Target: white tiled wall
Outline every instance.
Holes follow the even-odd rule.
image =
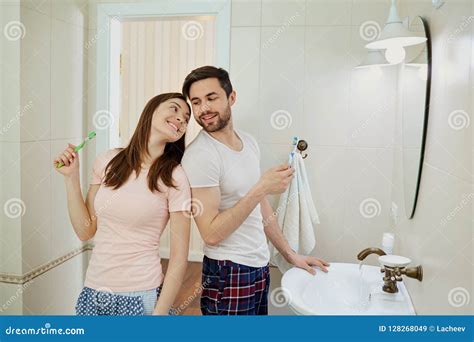
[[[237,102],[233,109],[233,115],[236,126],[255,135],[261,146],[263,170],[287,160],[287,154],[291,146],[292,137],[296,135],[308,142],[309,146],[306,162],[314,197],[322,222],[317,228],[317,246],[314,253],[331,261],[354,262],[360,249],[379,243],[383,231],[388,229],[388,220],[392,166],[392,134],[394,130],[394,98],[396,75],[394,67],[379,77],[367,71],[354,69],[364,56],[364,43],[359,34],[359,23],[370,9],[371,3],[347,1],[233,1],[231,41],[232,45],[230,75],[237,93]],[[360,203],[366,198],[375,198],[380,204],[380,214],[372,219],[362,217],[359,210]],[[384,16],[388,10],[383,4]]]
[[[43,0],[39,1],[9,1],[2,3],[2,27],[13,20],[21,21],[24,28],[24,38],[17,40],[9,40],[2,34],[1,48],[2,60],[9,64],[2,64],[2,83],[1,92],[2,108],[1,123],[6,132],[0,136],[2,184],[0,191],[2,207],[9,199],[18,198],[24,203],[23,216],[12,218],[2,215],[1,236],[1,258],[0,272],[22,275],[81,246],[80,240],[75,236],[67,215],[66,198],[62,176],[53,170],[52,160],[69,142],[78,143],[84,135],[84,123],[86,115],[87,93],[87,63],[84,47],[87,31],[87,0],[73,1]],[[24,314],[45,313],[50,314],[66,312],[54,305],[50,307],[41,301],[46,299],[40,295],[44,291],[34,286],[24,288],[22,296],[15,305],[10,305],[7,313]],[[57,280],[55,274],[60,271],[65,274],[74,273],[77,279],[82,278],[83,270],[81,256],[76,258],[32,281],[38,285],[41,279],[52,279],[44,286],[60,300],[59,295],[72,298],[77,296],[77,291],[64,290],[64,280]],[[15,285],[3,285],[0,298],[3,304]],[[82,285],[82,281],[75,281],[77,287]],[[77,272],[73,267],[79,267],[81,271]]]
[[[423,14],[428,20],[432,36],[433,48],[433,71],[431,107],[429,117],[426,154],[416,212],[413,220],[401,219],[395,230],[397,236],[395,252],[412,258],[414,263],[423,265],[424,271],[424,280],[420,283],[410,279],[405,282],[409,290],[418,313],[423,314],[472,314],[473,306],[473,230],[473,198],[474,194],[473,179],[473,126],[472,122],[474,90],[472,81],[473,77],[474,54],[473,47],[474,35],[472,19],[474,10],[472,1],[459,1],[447,2],[438,12],[432,8],[429,1],[414,1],[404,0],[401,4],[402,14],[407,15]],[[394,166],[394,179],[391,199],[398,204],[403,218],[403,205],[400,154],[395,154],[397,161]],[[458,110],[465,112],[455,122],[468,122],[454,129],[449,120],[450,114]],[[397,131],[400,124],[398,116]]]
[[[440,10],[434,10],[429,0],[400,0],[399,6],[402,16],[422,15],[428,18],[433,37],[433,87],[425,163],[417,211],[413,220],[404,219],[403,189],[397,111],[397,67],[388,67],[380,74],[354,68],[362,59],[366,51],[359,31],[362,23],[375,20],[382,28],[387,16],[390,2],[384,0],[322,1],[254,1],[234,0],[232,8],[232,45],[230,74],[239,98],[232,112],[236,126],[255,135],[260,143],[263,169],[286,161],[292,137],[296,135],[310,143],[306,165],[321,223],[316,229],[317,245],[314,254],[332,261],[356,262],[356,254],[365,247],[379,246],[383,232],[390,231],[396,234],[396,252],[409,257],[425,267],[425,279],[421,284],[412,279],[406,280],[418,313],[467,314],[472,304],[455,307],[448,302],[448,292],[455,287],[466,288],[472,297],[472,200],[450,221],[441,227],[440,223],[472,190],[472,125],[460,131],[452,130],[447,123],[449,113],[457,109],[466,110],[472,122],[473,87],[468,76],[472,69],[472,17],[466,28],[447,45],[448,38],[472,13],[471,0],[448,1]],[[367,198],[378,200],[380,212],[373,219],[361,216],[360,205]],[[275,129],[270,119],[275,111],[287,111],[280,122],[284,129]],[[398,205],[400,222],[395,226],[389,218],[392,200]],[[278,287],[278,276],[274,279],[272,287]]]

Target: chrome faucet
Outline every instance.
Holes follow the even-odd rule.
[[[423,270],[421,265],[415,267],[395,266],[391,266],[383,265],[380,271],[385,274],[383,278],[384,284],[382,288],[383,291],[389,293],[398,293],[397,281],[402,281],[402,275],[422,281],[423,277]],[[357,259],[361,261],[365,259],[368,255],[372,254],[376,254],[380,256],[383,256],[387,254],[381,249],[379,248],[366,248],[357,255]]]

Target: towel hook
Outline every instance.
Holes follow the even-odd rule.
[[[308,147],[308,145],[306,141],[304,140],[299,140],[297,144],[297,148],[299,152],[300,151],[301,154],[303,159],[305,159],[307,157],[307,153],[303,153]]]

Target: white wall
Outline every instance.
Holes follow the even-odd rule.
[[[236,126],[255,135],[262,147],[262,169],[286,161],[292,136],[297,135],[310,143],[306,163],[316,205],[321,217],[321,223],[316,229],[317,245],[314,254],[331,261],[356,262],[356,254],[365,247],[380,245],[382,233],[389,230],[397,235],[395,252],[411,258],[425,267],[425,279],[421,284],[411,278],[405,281],[411,291],[418,313],[467,314],[470,307],[466,305],[456,308],[448,302],[448,290],[461,286],[472,293],[472,203],[464,206],[454,219],[441,226],[441,222],[461,201],[464,196],[472,192],[472,126],[460,131],[452,130],[447,124],[447,117],[454,109],[463,109],[471,116],[472,84],[468,84],[471,65],[472,21],[465,23],[467,27],[449,45],[446,40],[472,12],[471,1],[448,1],[439,12],[431,8],[431,1],[402,0],[399,5],[401,16],[425,15],[428,19],[434,39],[433,89],[426,157],[417,212],[413,221],[405,219],[399,150],[400,125],[396,100],[397,70],[393,66],[384,70],[381,76],[367,70],[354,70],[364,56],[366,42],[360,34],[360,28],[374,20],[382,28],[388,13],[389,2],[384,0],[322,1],[233,1],[231,68],[230,73],[238,98],[233,113]],[[397,225],[389,218],[392,199],[398,205],[400,221]],[[280,123],[270,120],[275,111],[286,111]],[[369,207],[361,207],[362,203],[375,203],[377,216],[372,217]],[[374,263],[376,259],[369,256],[368,263]],[[280,286],[276,278],[271,287]]]
[[[87,101],[87,62],[84,44],[87,37],[87,1],[67,1],[48,0],[44,1],[2,2],[2,25],[14,20],[22,22],[23,39],[11,40],[2,34],[2,56],[7,55],[14,67],[2,66],[2,105],[2,126],[9,129],[1,136],[2,162],[2,208],[8,199],[20,198],[24,205],[22,216],[12,218],[2,215],[2,258],[0,273],[10,275],[22,276],[41,267],[81,246],[81,242],[75,235],[68,219],[64,183],[61,176],[52,169],[52,159],[69,143],[79,143],[84,134],[85,105]],[[6,314],[73,313],[71,307],[66,310],[50,303],[50,308],[44,301],[45,289],[59,301],[58,292],[64,298],[76,298],[80,289],[83,276],[82,257],[78,256],[32,280],[31,284],[26,283],[21,297],[16,305],[9,305]],[[17,286],[2,284],[1,300],[2,304],[16,292]]]
[[[295,134],[309,143],[306,165],[321,223],[317,228],[317,246],[314,253],[331,261],[355,262],[358,251],[369,246],[378,245],[383,232],[389,230],[388,221],[392,164],[392,141],[394,126],[394,103],[396,87],[396,70],[392,66],[379,76],[367,70],[355,70],[366,52],[363,46],[365,42],[359,34],[360,24],[368,20],[384,21],[388,9],[384,6],[381,12],[377,1],[263,1],[234,1],[232,23],[231,77],[238,95],[233,114],[237,126],[257,136],[262,152],[262,168],[265,169],[287,160],[292,138]],[[366,218],[361,215],[359,206],[364,200],[373,198],[381,207],[374,218]],[[280,124],[275,117],[280,115],[278,111],[291,125]]]
[[[433,10],[429,1],[411,1],[407,0],[402,3],[403,15],[419,14],[427,17],[431,31],[433,47],[433,72],[430,116],[428,124],[427,146],[416,212],[413,220],[402,219],[395,227],[396,241],[396,253],[410,257],[415,264],[421,264],[424,269],[424,280],[420,283],[411,279],[405,282],[411,294],[412,299],[419,314],[473,314],[473,261],[472,257],[473,221],[473,142],[472,138],[473,128],[472,118],[474,91],[472,80],[473,74],[474,3],[470,1],[449,1],[438,11]],[[395,150],[395,160],[392,193],[392,199],[401,209],[401,219],[404,215],[402,173],[402,166],[399,140]],[[397,117],[397,131],[400,132],[400,117]]]

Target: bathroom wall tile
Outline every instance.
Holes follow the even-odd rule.
[[[350,113],[349,120],[350,132],[348,145],[352,146],[371,147],[388,147],[393,144],[393,140],[395,119],[396,93],[396,84],[397,80],[396,69],[391,67],[384,67],[378,70],[368,69],[355,69],[352,74],[350,97]]]
[[[343,237],[342,237],[340,246],[341,250],[341,259],[345,262],[354,263],[358,263],[357,257],[358,253],[364,249],[368,247],[377,247],[379,246],[374,246],[367,241],[367,239],[369,232],[368,228],[364,226],[353,226],[349,227],[346,227]],[[368,256],[364,261],[364,265],[378,265],[376,256]]]
[[[232,13],[231,26],[261,26],[261,6],[262,8],[261,0],[232,0]]]
[[[280,33],[275,33],[275,28],[268,28],[262,28],[261,51],[260,63],[261,67],[259,90],[263,113],[259,114],[260,118],[260,129],[262,141],[274,143],[291,143],[292,137],[302,133],[303,94],[304,52],[304,27],[288,27]]]
[[[44,15],[46,15],[50,16],[51,14],[51,0],[16,0],[16,2],[21,3],[21,8],[26,8],[30,10],[33,10]]]
[[[472,276],[467,276],[467,270],[472,269],[472,265],[463,258],[461,254],[457,254],[455,257],[451,258],[450,263],[443,268],[434,262],[424,273],[432,271],[437,273],[429,282],[419,282],[413,279],[407,279],[405,283],[410,293],[413,302],[418,314],[445,315],[471,315],[473,310],[472,295],[473,283]]]
[[[420,264],[423,266],[424,272],[424,278],[425,286],[427,286],[438,276],[438,272],[448,266],[456,253],[455,245],[447,239],[445,235],[438,231],[434,231],[432,234],[425,238],[422,242],[418,241],[417,245],[418,251],[414,253],[410,254],[409,258],[413,260],[413,266]],[[443,257],[439,258],[440,251],[442,251]],[[410,243],[414,248],[414,242]]]
[[[338,198],[332,204],[321,209],[316,205],[317,210],[319,215],[320,223],[315,226],[315,233],[316,243],[315,248],[311,254],[324,259],[330,262],[337,262],[350,261],[343,259],[342,249],[346,248],[343,241],[344,233],[344,202]]]
[[[387,183],[393,183],[393,148],[389,147],[383,148],[347,148],[345,153],[348,153],[356,158],[357,168],[351,171],[347,178],[347,183],[356,183],[365,177],[368,170],[373,170],[382,181],[382,179]],[[351,157],[347,157],[349,162]],[[347,165],[353,165],[352,163]]]
[[[261,156],[261,161],[260,165],[262,173],[271,168],[279,165],[288,162],[289,154],[291,150],[291,144],[277,144],[261,142],[259,145]]]
[[[352,0],[306,0],[306,25],[325,25],[323,26],[332,25],[351,25],[351,20]]]
[[[0,215],[0,251],[1,255],[0,262],[0,271],[15,274],[21,274],[21,232],[22,218],[21,214],[25,212],[22,210],[20,176],[20,143],[0,142],[0,174],[2,181],[0,184],[0,202],[2,210],[2,215]]]
[[[2,106],[1,104],[2,115],[0,118],[0,141],[11,142],[20,142],[20,136],[21,126],[20,122],[23,116],[31,111],[31,106],[20,106],[20,82],[11,79],[3,84],[5,85],[1,95]],[[5,72],[13,74],[14,72]]]
[[[21,158],[21,144],[17,142],[0,142],[0,175],[2,179],[2,183],[0,185],[1,192],[0,194],[6,198],[17,197],[21,194],[19,192],[20,186],[19,182],[20,180]]]
[[[36,278],[32,280],[24,291],[23,299],[24,315],[74,315],[76,302],[83,285],[84,273],[83,267],[84,263],[83,254],[80,254]]]
[[[261,108],[259,98],[259,87],[260,53],[260,28],[256,27],[240,27],[231,29],[231,64],[229,72],[234,89],[237,94],[237,98],[236,102],[232,108],[234,126],[243,129],[255,136],[259,136],[259,121],[257,118],[261,113]]]
[[[22,293],[24,286],[14,284],[0,283],[0,303],[2,303],[2,308],[0,311],[0,315],[22,315],[23,311],[23,306]]]
[[[412,259],[414,264],[421,264],[424,268],[425,280],[421,283],[408,282],[411,295],[418,313],[423,314],[432,313],[436,309],[438,314],[450,312],[453,308],[445,303],[446,295],[442,300],[429,294],[437,288],[441,292],[439,272],[443,273],[441,278],[446,278],[445,269],[458,273],[454,281],[460,283],[465,282],[467,277],[463,277],[460,264],[451,262],[460,254],[464,260],[469,260],[469,245],[471,240],[472,226],[472,205],[467,194],[472,193],[472,187],[465,182],[425,163],[423,170],[417,207],[414,218],[410,220],[402,220],[396,228],[396,233],[398,237],[396,253]],[[439,308],[433,307],[435,301]]]
[[[443,206],[446,208],[443,212],[444,216],[440,224],[440,232],[444,234],[448,240],[452,242],[454,246],[464,246],[467,242],[466,237],[472,236],[473,220],[472,222],[473,214],[471,209],[470,202],[474,200],[474,194],[472,191],[472,184],[465,182],[453,177],[450,177],[450,182],[447,184],[442,184],[441,192],[445,193]]]
[[[459,37],[459,40],[452,42],[453,48],[440,50],[436,48],[433,60],[438,57],[438,63],[432,66],[437,70],[443,60],[444,79],[433,82],[433,90],[438,93],[450,91],[450,97],[443,96],[443,100],[435,108],[431,106],[429,128],[433,134],[428,134],[427,140],[431,148],[427,150],[426,161],[435,166],[442,169],[470,182],[472,173],[472,166],[471,155],[465,147],[472,145],[472,123],[473,119],[470,100],[470,89],[466,85],[466,76],[470,70],[470,52],[471,48],[469,40]]]
[[[471,12],[471,4],[470,0],[461,0],[446,2],[440,9],[435,9],[431,0],[401,0],[399,6],[399,13],[403,18],[409,16],[411,19],[417,16],[430,17],[430,27],[446,26],[453,30],[461,24],[461,21],[466,20]]]
[[[50,22],[50,18],[30,9],[22,9],[22,22],[25,27],[26,34],[22,41],[21,48],[21,108],[28,106],[32,108],[21,118],[21,141],[30,141],[40,139],[48,139],[50,136],[50,79],[51,66],[50,61],[50,37],[51,33]]]
[[[344,148],[329,146],[314,146],[309,139],[308,157],[304,160],[314,202],[321,222],[315,227],[316,247],[312,254],[331,261],[343,261],[341,250],[343,249],[344,223],[346,173],[347,167]]]
[[[390,2],[383,0],[353,0],[352,11],[352,25],[359,27],[363,29],[369,25],[375,29],[376,25],[372,26],[369,22],[374,21],[378,24],[379,29],[377,29],[378,33],[382,29],[385,23],[389,13],[390,6]]]
[[[344,227],[332,226],[330,227],[324,223],[320,223],[322,224],[316,226],[316,246],[310,254],[316,257],[323,259],[330,263],[333,262],[350,262],[350,259],[344,259],[343,251],[346,247],[344,243]]]
[[[370,33],[366,33],[360,30],[359,26],[351,26],[350,30],[351,30],[350,40],[349,53],[352,58],[353,66],[354,68],[360,64],[366,57],[368,52],[367,48],[365,48],[365,45],[376,38],[376,35],[371,35]],[[374,72],[372,73],[377,74],[373,76],[380,76],[380,72]],[[382,71],[386,69],[384,69],[378,69]],[[375,68],[369,69],[374,70]]]
[[[0,141],[19,141],[20,135],[19,115],[20,95],[20,64],[21,40],[12,40],[8,34],[2,34],[0,37],[0,53],[2,61],[0,68],[0,73],[2,76],[0,82],[0,109],[2,113],[0,116]],[[20,20],[20,8],[17,4],[10,6],[3,6],[0,15],[0,26],[6,29],[9,23]]]
[[[472,127],[453,127],[457,124],[467,126],[467,122],[472,121],[472,114],[466,75],[469,71],[469,52],[472,48],[472,32],[457,31],[469,6],[463,1],[447,3],[439,10],[432,9],[430,1],[402,1],[402,15],[422,15],[428,18],[433,41],[433,69],[431,89],[431,99],[424,164],[415,216],[410,220],[405,219],[400,221],[396,228],[397,240],[397,253],[411,258],[414,264],[423,264],[425,279],[420,283],[411,279],[406,282],[418,314],[461,314],[468,311],[466,304],[456,308],[448,300],[450,291],[459,287],[472,288],[472,276],[466,274],[465,269],[472,269],[472,217],[472,201],[469,196],[472,192],[472,154],[468,146],[472,146]],[[395,162],[395,186],[403,189],[403,176],[399,158]],[[398,191],[396,200],[403,204],[403,194]]]
[[[83,27],[87,27],[88,11],[88,0],[53,0],[51,9],[52,13],[51,15],[53,19],[59,20],[75,25]]]
[[[350,27],[306,27],[305,54],[305,68],[304,119],[300,136],[313,137],[313,143],[320,145],[335,145],[344,146],[348,140],[349,128],[348,124],[350,115],[349,106],[350,74],[352,69],[350,65],[349,44]]]
[[[21,224],[19,223],[13,224],[7,221],[8,226],[2,226],[0,233],[2,234],[2,238],[0,240],[0,254],[1,258],[0,263],[0,269],[2,273],[15,274],[22,274],[21,253],[21,249],[17,246],[21,246]]]
[[[400,0],[398,4],[399,14],[404,17],[407,16],[413,17],[413,16],[417,15],[433,13],[435,10],[432,4],[432,0]]]
[[[24,216],[22,218],[22,252],[23,272],[25,273],[38,266],[50,260],[51,254],[51,179],[52,168],[50,153],[50,141],[45,142],[34,142],[22,143],[21,150],[22,157],[21,166],[21,198],[24,202],[25,208]]]
[[[280,26],[285,27],[295,25],[304,25],[305,21],[305,0],[262,0],[262,26]]]
[[[375,243],[379,247],[383,231],[389,231],[390,194],[391,178],[391,165],[389,158],[382,158],[381,156],[391,154],[375,149],[362,149],[348,148],[346,151],[346,159],[347,165],[351,165],[351,172],[346,176],[344,226],[346,231],[349,230],[363,242],[367,243]],[[352,249],[352,254],[359,252]],[[350,249],[351,247],[345,246]]]
[[[85,60],[83,46],[85,38],[83,29],[77,26],[71,25],[58,20],[53,19],[52,26],[52,64],[54,67],[51,72],[52,87],[51,110],[51,134],[53,139],[59,139],[79,137],[83,135],[83,128],[84,116],[86,112],[86,91],[84,75]]]
[[[308,156],[305,160],[305,164],[309,181],[311,186],[313,199],[318,210],[323,210],[329,207],[334,207],[343,208],[344,202],[346,178],[348,165],[346,161],[345,149],[340,147],[326,146],[318,146],[313,144],[312,140],[308,139],[307,141],[309,145],[307,152]]]

